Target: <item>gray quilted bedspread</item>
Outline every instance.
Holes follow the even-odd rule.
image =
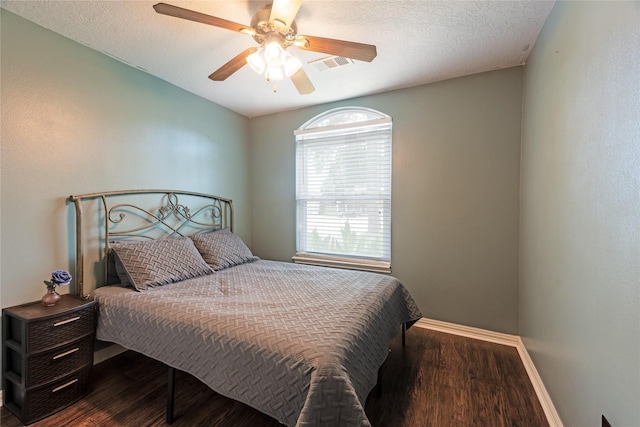
[[[139,292],[119,287],[103,287],[94,291],[93,298],[99,303],[98,339],[117,343],[191,374],[219,393],[245,403],[271,416],[287,426],[370,426],[364,410],[365,399],[375,385],[378,371],[388,353],[388,342],[399,332],[402,323],[420,318],[421,314],[409,293],[397,279],[384,275],[260,260],[223,270],[213,274]]]

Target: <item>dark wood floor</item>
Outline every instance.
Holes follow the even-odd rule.
[[[366,413],[374,427],[479,426],[549,426],[515,348],[413,327],[407,333],[407,346],[403,349],[398,338],[392,342],[390,355],[383,366],[383,393],[381,398],[373,391],[366,401]],[[31,426],[165,426],[166,369],[162,364],[132,352],[126,352],[95,366],[93,392],[83,400],[56,414]],[[219,395],[189,375],[179,372],[176,377],[176,392],[175,427],[213,426],[220,427],[254,426],[259,427],[280,426],[278,422],[247,406]],[[20,426],[20,422],[6,409],[2,407],[0,423],[3,427]]]

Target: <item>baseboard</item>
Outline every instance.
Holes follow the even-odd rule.
[[[3,390],[0,390],[0,407],[4,406],[3,405]]]
[[[562,427],[563,425],[561,420],[537,370],[520,337],[518,337],[518,344],[516,347],[538,397],[541,405],[544,411],[548,421],[551,427]]]
[[[474,339],[477,339],[494,343],[516,347],[519,341],[519,337],[515,335],[511,335],[457,324],[425,318],[421,318],[415,325],[424,328],[452,334]]]
[[[94,360],[93,364],[95,365],[126,351],[127,349],[117,344],[113,344],[109,346],[95,352],[94,353]]]
[[[522,340],[519,336],[502,333],[446,322],[423,318],[417,321],[414,326],[437,331],[466,337],[514,347],[516,348],[542,407],[550,427],[563,427],[562,422],[535,366],[526,349]]]

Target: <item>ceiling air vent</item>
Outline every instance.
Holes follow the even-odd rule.
[[[343,67],[354,63],[352,59],[340,56],[330,56],[309,62],[309,64],[314,66],[318,71],[324,71],[335,68]]]

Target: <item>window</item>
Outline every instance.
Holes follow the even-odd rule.
[[[391,164],[392,123],[390,116],[365,108],[348,107],[331,110],[313,118],[295,132],[296,145],[297,251],[294,262],[384,272],[390,272],[391,250]]]

